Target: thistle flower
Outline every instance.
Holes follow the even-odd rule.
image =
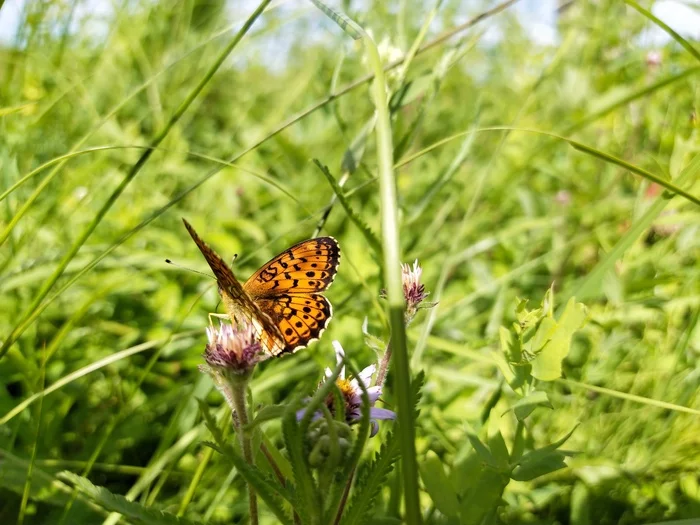
[[[437,303],[431,303],[421,304],[427,297],[430,293],[425,291],[425,287],[420,281],[422,270],[416,258],[412,267],[408,264],[402,264],[402,278],[404,295],[406,303],[405,320],[407,326],[415,316],[418,309],[425,308],[433,308]]]
[[[247,376],[263,356],[261,344],[257,338],[252,325],[248,323],[241,324],[236,327],[226,323],[220,323],[220,328],[210,326],[206,329],[208,340],[203,356],[208,366],[201,367],[203,372],[214,373],[221,375],[230,379],[234,376]]]
[[[371,427],[371,436],[375,436],[379,429],[377,420],[395,419],[396,415],[393,411],[373,406],[383,392],[381,386],[368,387],[376,370],[376,365],[372,364],[361,371],[356,378],[348,379],[345,375],[345,367],[342,368],[336,382],[344,403],[345,420],[349,424],[357,423],[362,417],[362,389],[361,384],[366,386],[370,407],[369,412]],[[337,341],[333,341],[337,366],[342,362],[345,354],[341,344]],[[332,414],[335,415],[335,396],[331,393],[325,401],[326,405]],[[307,409],[302,409],[297,412],[297,419],[301,419]],[[327,367],[325,371],[326,378],[332,377],[333,371]],[[314,420],[322,417],[321,412],[314,414]]]
[[[408,306],[414,308],[428,296],[429,292],[425,292],[424,285],[419,281],[422,274],[422,269],[419,265],[417,259],[413,263],[413,268],[408,264],[402,264],[402,280],[405,299]]]

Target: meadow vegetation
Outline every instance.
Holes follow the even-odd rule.
[[[25,2],[17,32],[0,51],[0,523],[248,523],[247,481],[251,475],[235,449],[230,411],[208,375],[200,373],[208,312],[221,311],[215,280],[165,264],[164,259],[209,272],[180,219],[184,216],[227,261],[238,253],[233,272],[243,279],[284,248],[314,235],[332,235],[342,247],[339,271],[327,295],[333,305],[333,319],[320,341],[299,353],[259,364],[249,384],[254,406],[265,416],[251,432],[276,459],[291,488],[260,497],[260,523],[299,522],[332,523],[292,506],[305,496],[297,467],[307,460],[287,450],[294,432],[282,408],[315,392],[326,368],[335,364],[332,340],[341,341],[351,370],[360,370],[379,359],[396,324],[384,300],[387,237],[382,235],[382,216],[395,204],[401,263],[419,261],[431,308],[418,311],[405,332],[412,380],[390,368],[380,406],[399,410],[399,421],[383,421],[351,468],[313,474],[317,483],[350,469],[373,493],[352,489],[343,523],[415,523],[409,507],[415,502],[425,523],[591,524],[688,523],[700,517],[700,83],[700,45],[677,34],[632,0],[564,1],[556,15],[557,43],[536,40],[517,2],[384,0],[332,3],[373,36],[384,64],[396,201],[380,191],[383,117],[375,111],[368,48],[310,2],[272,3],[259,17],[249,18],[259,4],[210,0],[115,2],[97,15],[78,0]],[[415,430],[416,493],[395,460],[410,426]],[[654,26],[667,34],[666,44],[651,45],[646,32]],[[350,442],[368,430],[365,419],[348,434]],[[271,468],[259,466],[266,483],[277,482]],[[0,10],[18,8],[0,0]]]

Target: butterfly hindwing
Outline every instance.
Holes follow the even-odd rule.
[[[329,287],[335,276],[339,262],[340,252],[337,241],[331,237],[322,237],[303,241],[289,248],[265,264],[256,272],[252,275],[244,285],[244,289],[254,298],[272,296],[282,293],[311,293],[323,291]]]
[[[262,310],[271,317],[280,330],[285,342],[284,353],[293,352],[307,346],[311,342],[318,340],[332,317],[332,308],[329,301],[321,294],[312,293],[306,294],[282,293],[273,297],[259,298],[257,302]]]

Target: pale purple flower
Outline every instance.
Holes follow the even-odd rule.
[[[208,340],[203,357],[211,370],[221,373],[245,374],[253,369],[263,356],[261,345],[251,324],[245,323],[235,327],[227,323],[220,323],[220,328],[210,326],[206,329]]]
[[[554,199],[556,203],[561,205],[566,206],[570,205],[572,199],[570,191],[565,190],[559,190],[555,195]]]
[[[425,287],[420,281],[422,273],[422,269],[419,265],[416,258],[413,265],[413,269],[409,264],[402,264],[402,278],[404,294],[407,306],[407,309],[414,309],[428,296],[429,292],[425,292]]]
[[[368,386],[371,382],[372,377],[376,371],[376,365],[372,364],[361,371],[356,378],[346,378],[344,365],[335,383],[342,394],[346,422],[350,424],[358,422],[362,417],[362,389],[360,385],[364,385],[367,391],[370,406],[369,413],[371,425],[371,436],[375,436],[379,429],[377,420],[395,419],[396,415],[393,411],[373,406],[381,395],[382,391],[382,386]],[[341,344],[337,341],[333,341],[337,366],[342,362],[345,354]],[[335,397],[331,393],[326,401],[326,405],[333,415],[335,409]],[[330,368],[326,368],[325,372],[326,380],[334,374]],[[301,419],[305,412],[305,408],[297,411],[297,419]],[[313,415],[314,420],[322,417],[320,412]]]
[[[662,62],[662,56],[660,52],[656,50],[652,50],[647,53],[646,58],[646,63],[648,67],[653,68],[660,66]]]

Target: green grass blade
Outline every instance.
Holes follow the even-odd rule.
[[[650,20],[668,34],[694,57],[700,62],[700,52],[696,49],[685,39],[666,24],[655,16],[649,11],[640,6],[638,3],[632,0],[625,0],[625,2]]]
[[[321,163],[317,159],[313,159],[313,161],[326,178],[331,186],[336,196],[345,210],[348,216],[362,233],[370,246],[374,251],[378,258],[381,256],[381,246],[379,240],[370,228],[354,210],[347,199],[345,194],[339,184],[329,171],[327,167]]]
[[[569,293],[565,291],[559,300],[563,305],[569,297],[575,297],[580,300],[597,296],[600,291],[605,275],[612,270],[615,264],[633,244],[650,226],[654,220],[658,217],[670,201],[660,194],[642,216],[637,219],[617,242],[612,250],[605,255],[586,276],[576,289]],[[682,184],[687,181],[696,179],[700,174],[700,155],[697,155],[677,177],[677,183]]]
[[[22,315],[20,320],[0,348],[0,359],[4,356],[17,339],[17,330],[40,304],[63,273],[66,267],[95,229],[112,206],[119,198],[129,184],[137,175],[153,153],[153,149],[161,143],[208,83],[256,20],[262,13],[271,0],[263,0],[258,7],[246,21],[242,27],[217,58],[206,73],[179,106],[169,120],[167,124],[152,140],[149,147],[132,167],[118,186],[112,193],[93,219],[79,235],[69,250],[61,260],[51,277],[44,283]]]
[[[696,416],[700,416],[700,410],[695,409],[675,404],[657,400],[646,397],[588,384],[569,379],[559,378],[555,382],[569,386],[603,394],[625,400],[646,405],[652,407],[690,414]]]

